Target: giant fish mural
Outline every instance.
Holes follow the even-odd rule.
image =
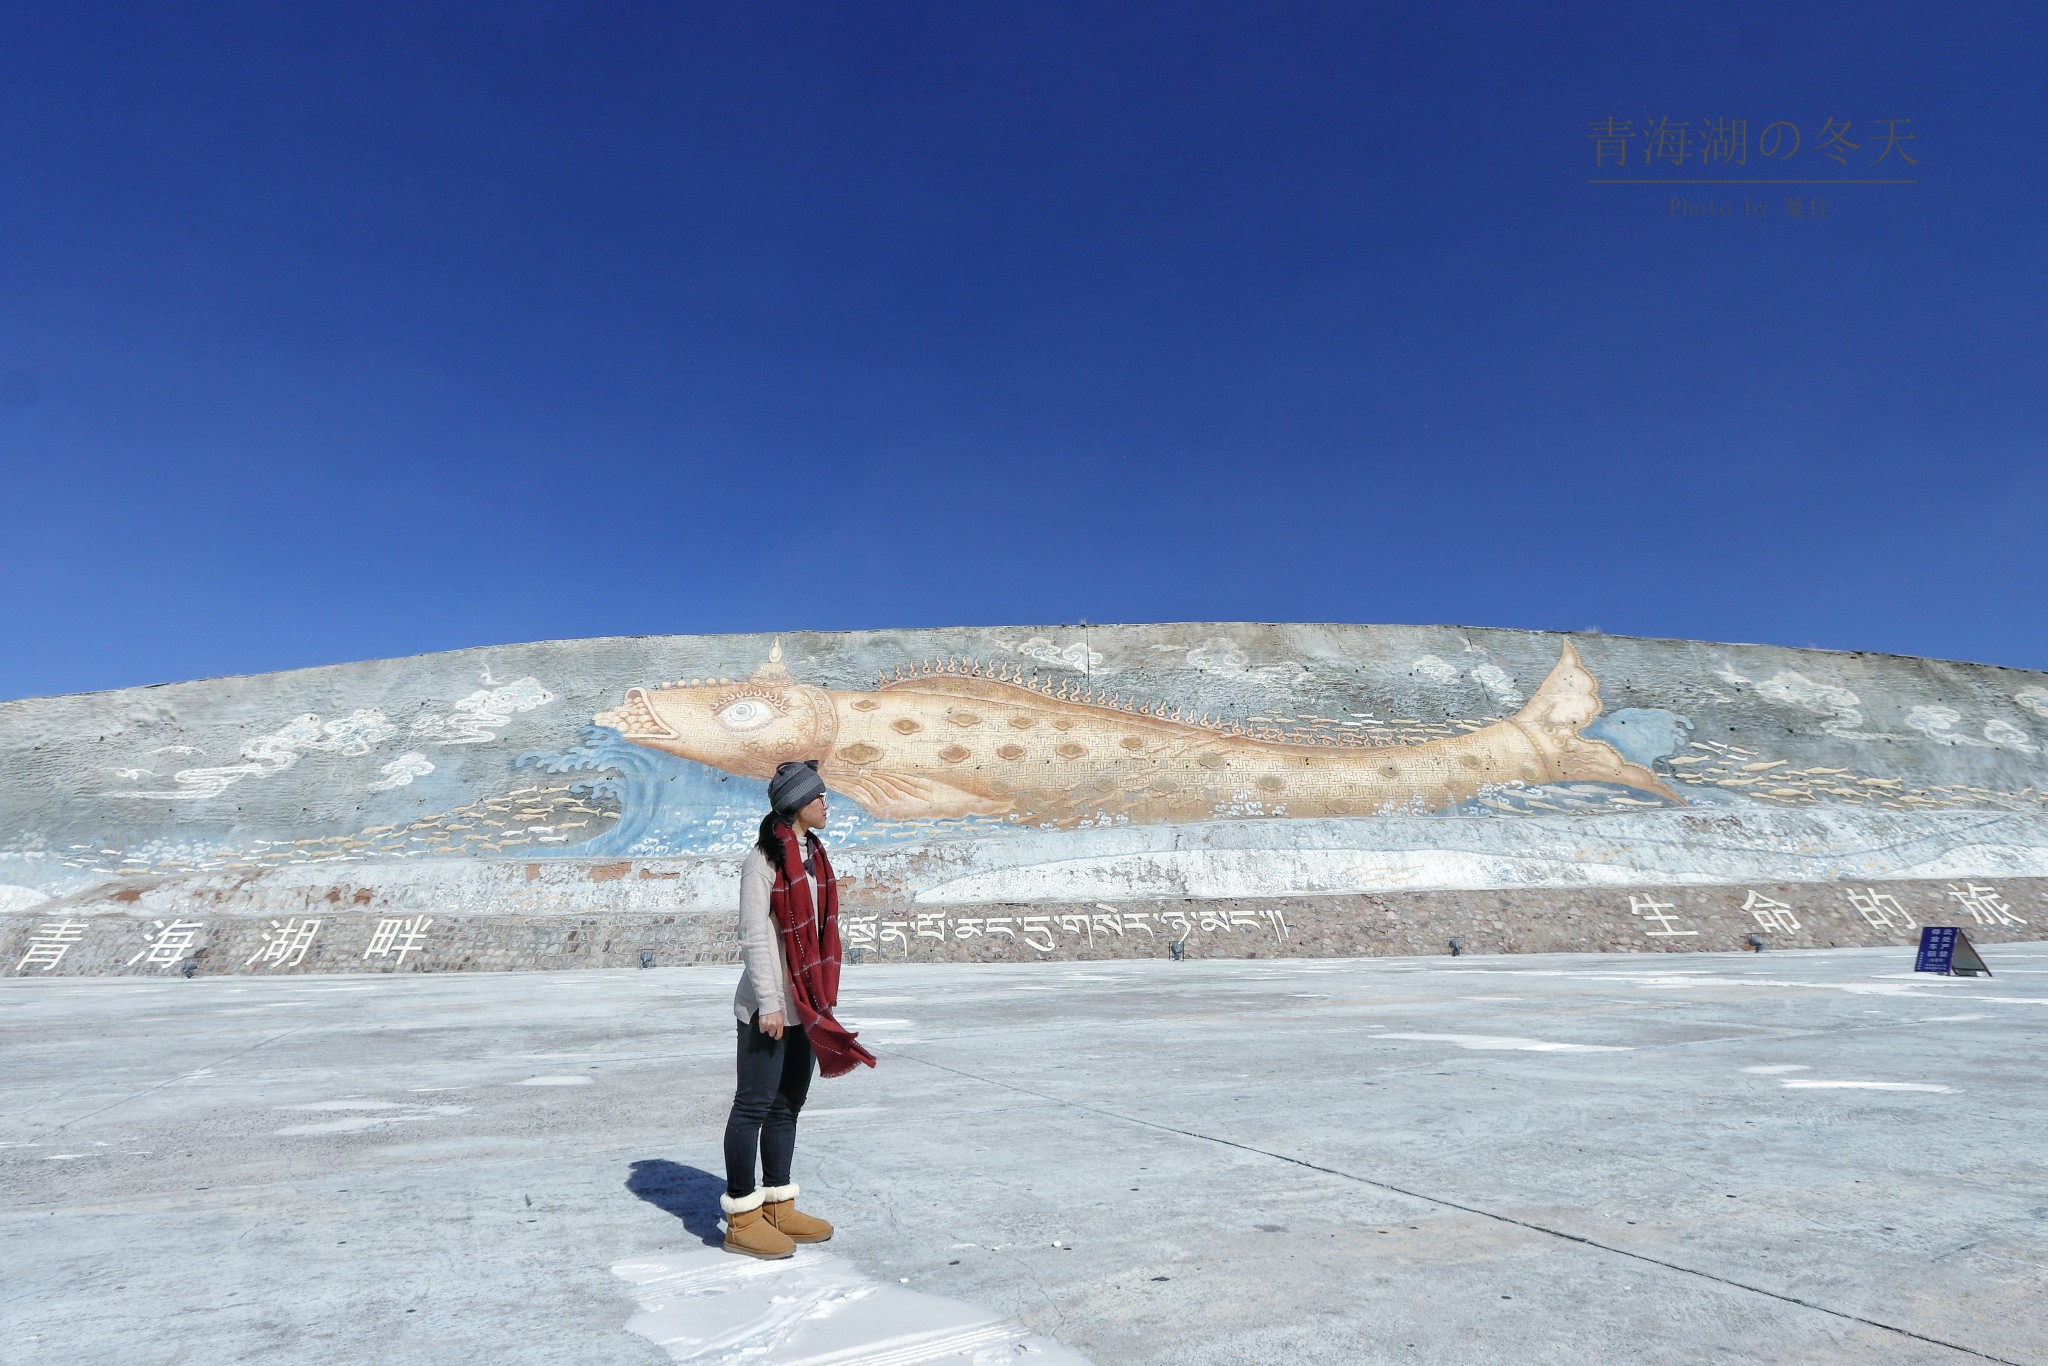
[[[779,643],[751,677],[631,688],[620,705],[593,718],[632,743],[742,776],[764,778],[786,760],[818,758],[826,784],[879,817],[897,820],[981,817],[1059,827],[1114,813],[1138,824],[1208,820],[1255,793],[1264,814],[1305,817],[1423,814],[1457,806],[1490,789],[1563,783],[1601,783],[1637,794],[1613,799],[1650,807],[1684,803],[1663,780],[1584,730],[1603,710],[1597,683],[1568,640],[1548,676],[1515,714],[1458,735],[1400,746],[1276,741],[1155,705],[1131,706],[1068,685],[1034,685],[1016,668],[953,661],[896,672],[870,691],[827,689],[798,682],[785,668]]]
[[[990,628],[558,641],[0,705],[0,917],[101,886],[143,893],[153,879],[212,878],[204,895],[247,899],[281,877],[265,908],[307,909],[297,885],[410,888],[408,906],[521,905],[563,894],[562,912],[629,891],[728,909],[729,878],[763,811],[763,780],[781,760],[814,757],[840,801],[831,834],[847,875],[908,899],[992,904],[1095,895],[1247,896],[1368,889],[1914,878],[2048,877],[2048,675],[1974,665],[1769,647],[1427,627],[1167,623],[1091,628]],[[619,860],[659,861],[624,877]]]

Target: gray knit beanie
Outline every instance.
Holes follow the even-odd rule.
[[[799,810],[826,791],[826,785],[818,773],[818,760],[784,762],[780,765],[768,785],[768,796],[775,814],[787,816]]]

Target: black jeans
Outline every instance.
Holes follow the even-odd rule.
[[[813,1072],[813,1052],[801,1027],[791,1021],[785,1024],[781,1039],[769,1038],[754,1020],[738,1023],[737,1087],[724,1138],[729,1196],[737,1200],[755,1190],[755,1151],[759,1152],[763,1186],[789,1185],[798,1117],[807,1095]]]

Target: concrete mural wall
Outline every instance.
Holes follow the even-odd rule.
[[[92,907],[174,924],[200,909],[252,921],[327,907],[433,915],[731,915],[738,861],[764,808],[764,778],[785,758],[817,758],[834,797],[831,837],[849,892],[879,912],[954,908],[1520,890],[2036,878],[2048,873],[2048,675],[1936,661],[1732,645],[1450,628],[1199,624],[616,639],[542,643],[0,705],[0,916],[13,921]]]

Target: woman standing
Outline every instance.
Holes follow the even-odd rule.
[[[837,1000],[840,965],[837,883],[817,832],[827,823],[825,788],[814,761],[782,763],[768,785],[771,809],[742,868],[739,935],[744,972],[733,1002],[738,1026],[737,1088],[724,1139],[728,1188],[720,1203],[727,1217],[726,1250],[764,1258],[790,1257],[797,1242],[821,1242],[833,1235],[830,1223],[797,1211],[791,1174],[797,1119],[808,1091],[814,1058],[827,1078],[875,1060],[830,1014]],[[762,1184],[755,1184],[755,1154],[759,1150]]]

